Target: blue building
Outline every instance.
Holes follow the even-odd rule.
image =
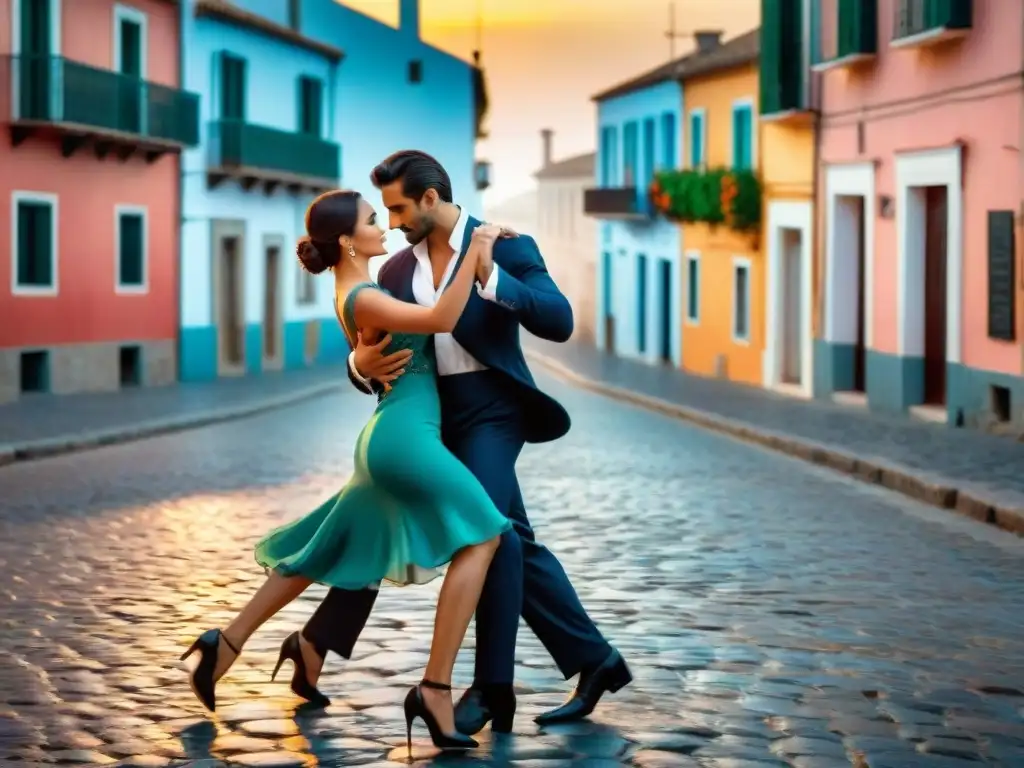
[[[598,146],[597,165],[598,186],[585,192],[584,212],[601,220],[598,238],[597,271],[598,277],[596,343],[609,351],[655,363],[663,360],[681,366],[681,253],[679,227],[655,215],[648,201],[648,189],[657,170],[679,168],[682,130],[683,89],[675,77],[675,61],[594,96],[597,107]]]
[[[433,48],[420,40],[418,0],[401,0],[399,29],[386,25],[331,0],[189,0],[182,5],[186,87],[202,95],[203,144],[183,159],[183,183],[181,376],[186,380],[307,366],[320,361],[341,361],[348,347],[335,318],[331,281],[303,274],[294,257],[294,242],[302,234],[304,209],[318,192],[340,186],[358,190],[379,207],[379,195],[368,179],[374,164],[398,149],[419,148],[436,156],[450,172],[457,201],[479,216],[481,190],[486,187],[488,166],[475,160],[475,147],[487,103],[480,67]],[[406,244],[399,232],[389,239],[392,252]]]

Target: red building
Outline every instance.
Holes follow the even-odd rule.
[[[175,0],[0,0],[0,120],[7,134],[0,144],[0,271],[7,278],[0,283],[0,402],[16,399],[21,393],[109,390],[128,385],[159,385],[176,380],[178,301],[180,151],[198,143],[198,97],[180,90],[180,6]]]

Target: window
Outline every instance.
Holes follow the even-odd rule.
[[[245,121],[246,117],[245,101],[246,93],[246,71],[247,63],[245,59],[222,51],[221,56],[220,78],[221,90],[221,120]]]
[[[750,339],[750,276],[751,266],[749,260],[737,257],[733,260],[733,306],[732,329],[733,341],[740,343],[748,343]]]
[[[622,186],[627,187],[635,186],[638,181],[637,173],[638,155],[638,126],[636,122],[630,122],[625,125],[623,133],[623,173]]]
[[[702,109],[691,110],[689,117],[690,157],[690,168],[695,169],[702,168],[706,162],[706,149],[705,145],[706,131],[706,112]]]
[[[652,182],[655,169],[656,159],[656,120],[653,118],[644,119],[643,130],[643,156],[644,162],[642,182],[642,188],[646,191]]]
[[[298,122],[299,132],[308,135],[318,137],[322,136],[323,112],[323,84],[319,79],[302,75],[299,79],[298,94],[299,98],[298,113]]]
[[[613,126],[604,126],[601,132],[601,187],[608,187],[614,185],[616,174],[617,160],[617,129]]]
[[[647,311],[647,257],[643,254],[639,254],[637,259],[637,350],[641,355],[646,351]]]
[[[753,168],[753,146],[754,136],[753,132],[752,105],[750,101],[746,100],[734,104],[732,112],[732,168],[740,170],[747,170]]]
[[[421,83],[423,78],[423,71],[422,62],[419,60],[410,60],[408,64],[408,81],[411,83]]]
[[[115,209],[116,221],[116,237],[117,271],[116,293],[144,293],[147,289],[147,226],[145,209],[127,206],[119,206]]]
[[[316,300],[316,289],[315,276],[299,266],[297,270],[296,290],[297,288],[296,300],[298,305],[307,305],[314,304]]]
[[[135,78],[144,79],[146,75],[146,54],[147,16],[133,7],[117,4],[114,9],[114,69],[119,73]]]
[[[677,154],[676,117],[674,113],[669,112],[663,114],[661,119],[662,127],[662,143],[661,168],[668,170],[674,169],[677,164]]]
[[[33,393],[44,393],[49,391],[50,368],[49,351],[42,350],[21,352],[19,357],[20,369],[20,393],[24,394]]]
[[[687,290],[686,319],[688,324],[699,324],[700,320],[700,255],[696,252],[691,252],[686,255],[687,269],[686,286]]]
[[[17,294],[40,295],[56,295],[58,290],[57,259],[57,197],[53,195],[27,192],[15,192],[12,196],[12,219],[13,223],[12,246],[16,257],[12,259],[12,272],[13,292]]]

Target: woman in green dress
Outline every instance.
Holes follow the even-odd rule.
[[[215,686],[255,630],[314,583],[345,589],[360,589],[386,581],[399,585],[424,583],[438,576],[449,562],[437,605],[432,643],[423,681],[411,689],[404,703],[408,729],[417,716],[425,722],[435,745],[444,749],[469,749],[477,742],[455,730],[450,684],[453,666],[501,534],[510,525],[469,470],[444,447],[441,437],[440,402],[436,382],[432,334],[451,332],[469,299],[479,254],[486,254],[503,231],[492,225],[479,226],[456,274],[433,309],[397,300],[369,279],[368,260],[385,253],[384,235],[373,209],[356,191],[334,191],[320,196],[307,209],[305,220],[308,236],[298,243],[298,258],[310,273],[334,271],[336,313],[349,342],[354,345],[357,334],[372,339],[383,328],[392,334],[391,349],[411,349],[414,354],[404,374],[380,397],[377,408],[356,441],[353,476],[338,495],[309,514],[271,532],[256,545],[256,559],[269,573],[267,580],[226,628],[206,630],[181,658],[200,652],[200,662],[189,677],[192,689],[207,709],[215,710]]]

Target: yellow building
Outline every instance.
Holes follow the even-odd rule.
[[[765,269],[760,249],[760,193],[757,179],[760,175],[762,150],[759,144],[758,76],[759,30],[753,30],[727,42],[699,38],[699,50],[679,66],[684,98],[683,144],[684,170],[675,174],[678,185],[670,193],[681,201],[673,213],[681,222],[683,267],[682,358],[684,370],[756,385],[762,384],[762,358],[765,345],[764,300]],[[728,188],[737,186],[747,208],[749,225],[740,227],[728,214]]]
[[[803,28],[791,14],[790,3],[762,2],[762,31],[760,49],[760,126],[759,137],[761,182],[764,199],[761,245],[765,270],[763,386],[809,397],[813,390],[813,327],[815,282],[814,183],[816,168],[815,146],[816,124],[811,106],[816,97],[817,76],[805,67],[813,52],[812,39],[802,32],[795,37],[789,32]],[[802,14],[811,14],[813,6],[806,2],[802,4]]]

